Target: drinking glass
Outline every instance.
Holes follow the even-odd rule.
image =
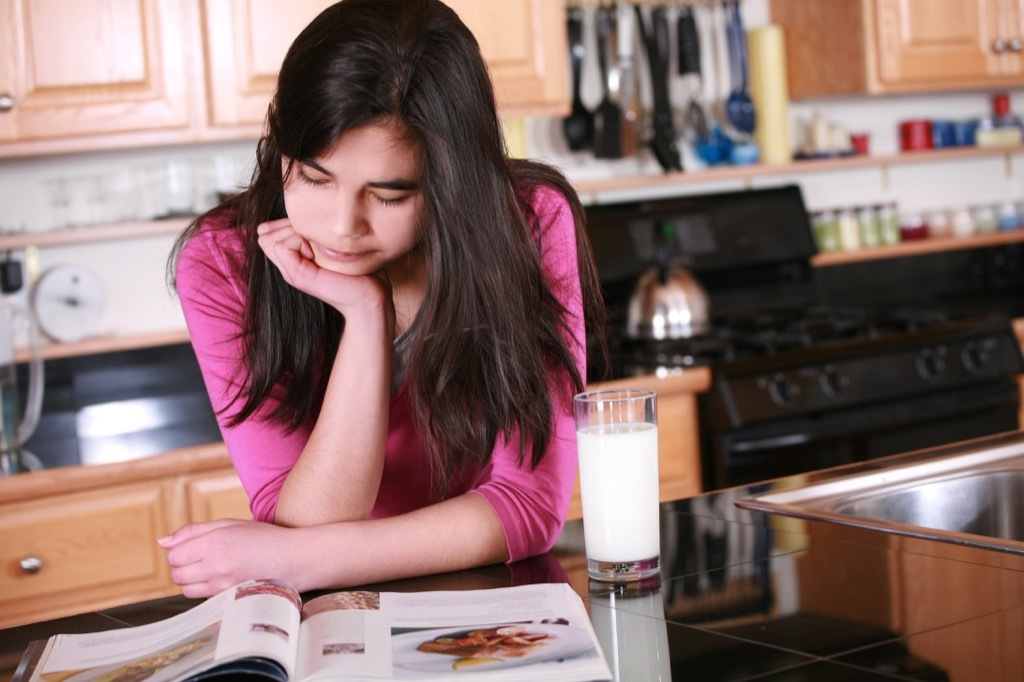
[[[660,554],[658,447],[655,391],[640,389],[610,389],[577,394],[574,399],[585,544],[589,576],[597,580],[620,582],[643,580],[659,574]]]

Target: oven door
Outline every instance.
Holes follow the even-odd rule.
[[[1019,429],[1020,389],[1015,379],[978,385],[872,406],[749,424],[736,428],[716,429],[702,424],[702,453],[705,490],[721,489],[940,445]]]

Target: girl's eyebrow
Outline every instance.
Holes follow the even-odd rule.
[[[383,189],[401,191],[411,191],[419,189],[419,184],[414,181],[402,179],[392,179],[392,180],[373,182],[369,182],[368,186],[378,189]]]
[[[419,189],[419,183],[415,181],[398,178],[388,180],[369,182],[367,186],[377,189],[382,189],[398,191],[413,191]],[[308,160],[302,160],[301,163],[331,178],[336,176],[319,164],[316,160],[310,159]]]

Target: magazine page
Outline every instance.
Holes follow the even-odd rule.
[[[58,635],[50,639],[30,678],[31,682],[111,682],[115,680],[145,680],[149,682],[169,682],[182,679],[232,660],[253,655],[274,659],[284,671],[283,678],[293,670],[296,656],[300,603],[298,593],[288,585],[275,581],[251,581],[228,589],[185,612],[165,620],[142,626],[78,635]]]
[[[330,677],[349,680],[366,679],[472,679],[591,680],[612,678],[582,602],[567,584],[553,583],[481,590],[404,593],[351,592],[328,595],[309,601],[303,611],[297,673],[300,680]]]

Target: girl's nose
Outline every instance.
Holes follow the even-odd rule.
[[[360,236],[367,231],[367,223],[365,215],[357,199],[347,198],[338,201],[331,220],[331,231],[341,237],[351,237]]]

